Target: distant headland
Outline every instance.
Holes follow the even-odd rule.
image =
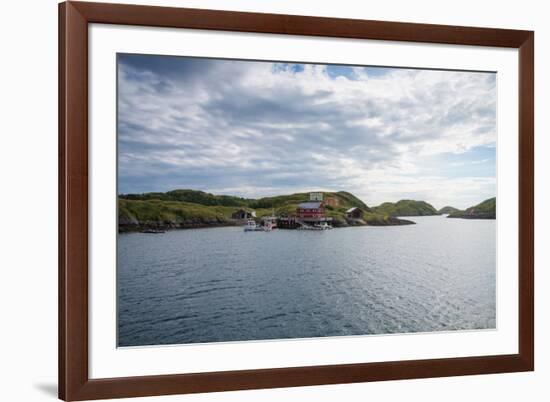
[[[463,211],[455,209],[454,211],[449,212],[448,218],[478,219],[496,219],[496,197],[492,197],[474,206],[470,207]]]

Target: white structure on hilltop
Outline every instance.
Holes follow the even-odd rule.
[[[323,200],[323,193],[321,192],[310,192],[310,201],[315,201],[322,202]]]

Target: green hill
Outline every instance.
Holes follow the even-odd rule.
[[[177,201],[193,203],[210,206],[247,206],[252,200],[233,196],[221,195],[215,195],[201,191],[186,189],[181,189],[163,193],[159,192],[155,192],[139,194],[123,194],[118,197],[120,198],[130,200],[152,200],[173,201]]]
[[[155,192],[139,194],[121,194],[118,198],[129,200],[139,200],[144,201],[149,200],[176,201],[193,203],[208,206],[227,206],[238,207],[261,208],[276,208],[285,205],[292,204],[296,205],[301,202],[309,198],[309,193],[300,193],[255,199],[250,199],[226,195],[216,195],[201,191],[186,189],[180,189],[163,193],[159,192]],[[337,200],[338,204],[344,207],[350,207],[357,206],[369,212],[369,207],[351,193],[340,191],[342,192],[323,192],[325,198],[333,198]]]
[[[460,212],[462,211],[458,209],[451,206],[446,206],[438,210],[438,213],[441,214],[450,214]]]
[[[468,208],[464,211],[455,212],[449,215],[448,218],[453,218],[476,219],[496,219],[496,197],[493,197],[484,201],[477,205]]]
[[[391,216],[417,216],[438,215],[439,213],[432,205],[424,201],[406,200],[401,200],[395,203],[387,202],[371,209],[375,212]]]
[[[265,208],[273,208],[279,213],[294,213],[298,204],[309,199],[309,193],[295,193],[295,194],[261,198],[257,200],[253,201],[248,204],[249,207],[258,209]],[[371,210],[366,204],[352,194],[345,192],[323,192],[324,199],[334,199],[336,206],[332,207],[329,206],[328,209],[334,211],[341,211],[343,215],[347,209],[353,207],[358,207],[362,209],[366,212],[370,212]]]
[[[255,210],[257,218],[274,214],[278,216],[293,215],[299,203],[309,199],[309,193],[300,193],[255,199],[250,199],[225,195],[215,195],[205,192],[186,189],[187,190],[175,190],[164,193],[120,194],[118,207],[119,227],[120,231],[148,228],[182,228],[195,227],[233,225],[239,223],[231,218],[232,213],[239,209]],[[379,226],[408,224],[413,222],[398,219],[385,213],[374,211],[363,202],[352,194],[347,192],[323,192],[324,199],[333,201],[326,206],[326,215],[333,218],[333,225],[338,226],[345,226],[349,224],[345,214],[349,208],[358,207],[363,211],[363,222],[354,220],[353,224],[366,224]]]

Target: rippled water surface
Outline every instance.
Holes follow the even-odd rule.
[[[170,231],[164,234],[123,234],[118,236],[118,343],[123,346],[272,339],[495,328],[496,245],[495,220],[468,220],[439,217],[417,217],[417,225],[390,227],[358,227],[319,232],[278,230],[269,233],[244,231],[234,227]]]

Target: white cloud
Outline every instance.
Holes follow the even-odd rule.
[[[493,74],[442,71],[389,69],[384,75],[371,76],[362,68],[351,69],[348,77],[332,77],[323,65],[305,65],[301,71],[289,66],[270,63],[166,58],[153,65],[134,62],[129,55],[119,65],[119,133],[120,187],[122,192],[163,190],[186,187],[253,197],[310,189],[345,190],[357,194],[370,204],[406,198],[424,199],[437,205],[448,204],[465,207],[495,194],[495,179],[489,169],[486,174],[445,177],[426,170],[425,159],[448,154],[465,155],[479,147],[496,146],[496,86]],[[447,162],[440,157],[441,170],[463,161]],[[477,158],[479,167],[486,165],[482,158]]]

